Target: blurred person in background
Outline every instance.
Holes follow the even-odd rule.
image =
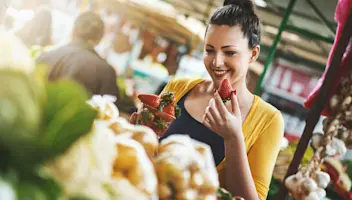
[[[0,3],[0,60],[0,69],[8,69],[30,73],[34,70],[35,66],[30,53],[28,49],[19,39],[5,29],[4,19],[7,9],[9,5],[9,1],[1,0]],[[0,84],[6,84],[2,82],[0,80]]]
[[[19,38],[21,38],[23,42],[27,47],[38,46],[44,47],[48,46],[52,44],[52,13],[50,9],[46,7],[40,7],[36,12],[33,18],[26,23],[24,25],[16,34]]]
[[[37,63],[47,64],[50,67],[48,80],[53,81],[65,78],[71,78],[83,84],[88,91],[92,94],[97,94],[102,95],[107,94],[115,96],[118,98],[118,93],[116,73],[112,67],[96,53],[94,49],[96,45],[98,45],[104,34],[104,24],[100,17],[93,12],[89,11],[81,14],[76,20],[73,29],[72,38],[72,42],[62,47],[52,51],[45,52],[37,59]]]
[[[14,27],[15,19],[13,16],[9,15],[5,15],[3,22],[4,26],[4,27],[7,31],[11,31]]]
[[[7,0],[1,0],[0,3],[0,25],[2,25],[3,21],[3,19],[5,15],[8,5],[8,4]]]

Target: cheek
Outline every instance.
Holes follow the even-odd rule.
[[[246,59],[242,57],[230,57],[232,58],[228,58],[226,63],[229,68],[234,69],[234,71],[237,75],[238,74],[246,73],[248,68],[248,59]]]
[[[203,56],[203,61],[206,68],[209,69],[210,68],[213,61],[213,60],[212,56],[206,55]]]

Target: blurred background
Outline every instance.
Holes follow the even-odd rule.
[[[19,36],[32,51],[34,57],[42,52],[65,45],[70,41],[73,24],[76,17],[82,12],[88,10],[93,10],[100,15],[105,24],[105,35],[95,51],[115,69],[122,102],[119,108],[127,117],[136,101],[136,95],[140,93],[159,93],[170,79],[176,77],[209,77],[203,65],[203,40],[207,19],[216,8],[222,6],[224,0],[65,0],[9,0],[9,6],[5,19],[5,26],[7,30]],[[280,153],[273,180],[281,180],[286,171],[298,140],[303,132],[308,111],[303,106],[304,101],[315,86],[325,67],[334,39],[337,25],[334,19],[335,8],[338,0],[323,1],[319,0],[253,0],[256,6],[256,11],[262,23],[262,32],[261,53],[257,62],[250,66],[248,85],[251,90],[282,111],[285,121],[285,140],[282,144],[287,147]],[[351,171],[348,163],[351,157],[351,153],[347,153],[345,159],[336,161],[339,169],[345,176],[340,182],[349,193],[351,182],[347,172]],[[336,195],[333,199],[339,199],[333,186],[329,195]],[[275,181],[273,181],[271,195],[276,192]],[[316,131],[322,131],[321,123],[317,124]],[[308,149],[307,154],[312,154],[312,150]]]

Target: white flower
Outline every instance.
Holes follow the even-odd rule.
[[[13,35],[7,32],[1,27],[0,28],[0,63],[0,69],[2,69],[6,68],[21,71],[27,73],[33,72],[35,68],[35,64],[31,56],[29,51],[26,47],[26,46],[22,44],[20,40]]]
[[[98,119],[105,120],[114,120],[118,118],[119,116],[119,111],[117,107],[116,107],[114,103],[117,99],[115,96],[109,95],[102,95],[104,96],[98,95],[94,95],[91,99],[86,102],[100,113],[97,114],[99,114]]]
[[[69,150],[60,156],[54,161],[44,166],[43,170],[56,181],[61,184],[65,192],[69,196],[76,196],[78,195],[100,200],[109,199],[109,192],[104,189],[105,186],[111,178],[113,163],[117,154],[114,139],[114,134],[108,127],[108,123],[101,121],[96,121],[91,132],[87,135],[81,138],[68,149]]]

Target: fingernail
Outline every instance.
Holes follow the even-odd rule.
[[[207,106],[205,110],[205,113],[208,113],[209,109],[209,106]],[[204,116],[205,116],[205,115],[204,114]]]
[[[214,94],[218,91],[214,88],[213,91]]]
[[[237,90],[233,90],[232,93],[235,95],[237,95]]]

